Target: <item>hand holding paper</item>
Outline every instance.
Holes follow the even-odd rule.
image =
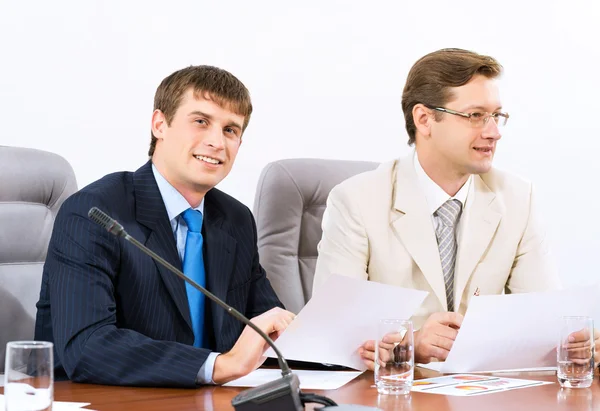
[[[429,363],[432,359],[445,360],[450,352],[458,333],[464,317],[461,314],[453,312],[444,312],[442,313],[434,313],[428,318],[421,329],[415,333],[415,361],[422,363]]]
[[[428,292],[408,289],[336,275],[332,275],[300,312],[295,319],[277,341],[278,348],[287,359],[342,365],[362,371],[367,368],[361,359],[358,350],[366,341],[374,339],[378,321],[385,318],[409,319],[420,305]],[[274,358],[274,353],[269,349],[265,355]]]
[[[520,294],[481,296],[472,299],[452,349],[440,370],[443,373],[472,372],[511,369],[518,369],[556,366],[556,348],[562,317],[569,315],[586,315],[594,317],[597,310],[596,297],[598,290],[595,286],[568,290]]]

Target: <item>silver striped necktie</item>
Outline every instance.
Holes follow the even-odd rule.
[[[439,223],[436,231],[436,235],[445,285],[448,311],[454,311],[454,276],[457,246],[456,239],[456,225],[461,214],[462,208],[462,203],[458,200],[454,199],[450,199],[437,209],[434,215],[439,218]]]

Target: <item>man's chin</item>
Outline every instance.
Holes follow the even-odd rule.
[[[202,176],[202,178],[196,178],[193,182],[194,186],[203,191],[207,191],[213,188],[223,180],[225,176],[212,175],[207,176]]]
[[[470,168],[470,174],[476,174],[474,175],[484,174],[488,173],[492,168],[492,162],[491,160],[489,161],[484,162],[486,163],[479,162],[475,164],[472,164]]]
[[[204,179],[202,180],[197,180],[193,182],[193,185],[196,191],[201,192],[206,192],[215,187],[220,181],[214,180],[216,181],[212,181]]]

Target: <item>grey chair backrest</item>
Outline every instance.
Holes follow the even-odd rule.
[[[7,341],[33,339],[37,301],[40,291],[42,270],[55,217],[61,205],[66,198],[76,191],[77,185],[73,170],[66,160],[55,154],[34,149],[0,146],[0,373],[4,368],[4,354]]]
[[[254,215],[257,222],[258,245],[260,260],[277,295],[288,310],[297,314],[311,297],[313,281],[317,257],[317,247],[322,235],[321,222],[329,193],[333,187],[352,176],[364,172],[375,169],[379,164],[372,162],[314,159],[287,159],[270,163],[263,169],[258,184],[254,204]]]

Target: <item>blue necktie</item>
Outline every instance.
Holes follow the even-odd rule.
[[[203,216],[201,212],[190,208],[183,212],[182,216],[188,227],[183,262],[183,268],[184,274],[200,285],[206,287],[206,281],[203,257],[203,238],[201,232]],[[204,295],[186,282],[186,287],[194,336],[194,347],[203,347],[204,297]]]

